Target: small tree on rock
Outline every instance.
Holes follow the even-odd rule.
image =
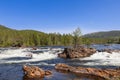
[[[73,40],[74,46],[76,49],[77,45],[79,45],[80,38],[82,35],[80,28],[78,26],[78,28],[74,30],[76,31],[73,31],[72,35],[73,33]]]

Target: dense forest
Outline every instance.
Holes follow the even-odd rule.
[[[15,46],[47,46],[45,45],[50,46],[73,46],[71,45],[75,44],[74,41],[76,38],[74,37],[77,37],[72,34],[68,34],[52,33],[46,33],[38,31],[32,30],[16,30],[8,28],[2,25],[0,25],[0,47]],[[77,44],[94,44],[98,43],[96,44],[111,43],[120,43],[120,36],[116,37],[117,36],[113,37],[111,37],[103,38],[101,35],[101,39],[99,36],[99,38],[95,37],[86,37],[86,35],[84,36],[80,36],[78,40],[77,39]]]
[[[49,46],[60,45],[58,46],[62,45],[69,46],[67,45],[72,45],[72,41],[73,39],[71,34],[62,34],[62,35],[59,33],[50,33],[48,34],[43,32],[32,30],[16,30],[8,28],[4,26],[0,25],[0,47],[13,46],[22,46],[20,45],[25,46],[43,46],[47,45]]]

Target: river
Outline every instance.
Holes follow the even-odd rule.
[[[64,59],[57,57],[57,54],[61,53],[64,49],[65,48],[60,46],[58,47],[37,47],[37,50],[33,50],[32,48],[0,48],[0,80],[25,80],[23,79],[23,75],[22,66],[25,65],[32,65],[37,66],[43,69],[47,70],[51,70],[53,73],[54,74],[48,77],[46,77],[42,80],[93,80],[95,79],[90,79],[86,77],[82,77],[77,75],[75,75],[71,73],[63,73],[57,72],[54,68],[55,64],[60,63],[65,63],[72,66],[92,67],[99,68],[116,68],[120,66],[120,53],[118,52],[109,53],[105,52],[97,52],[89,57],[73,59]],[[101,45],[100,44],[98,45],[94,44],[94,45],[89,46],[95,48],[98,50],[109,48],[110,49],[116,49],[120,50],[120,46],[119,44]]]

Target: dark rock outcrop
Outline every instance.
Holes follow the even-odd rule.
[[[32,47],[32,50],[37,50],[37,48],[36,47]]]
[[[14,43],[13,42],[12,47],[22,47],[22,44],[20,43]]]
[[[98,50],[98,52],[105,52],[109,53],[118,52],[116,53],[120,52],[120,50],[112,49],[105,49],[101,50]]]
[[[95,53],[96,51],[96,49],[91,48],[87,48],[80,46],[76,48],[65,48],[63,52],[63,53],[58,54],[59,57],[64,58],[78,58],[87,57]]]
[[[63,72],[63,71],[67,72],[71,72],[77,75],[89,75],[91,77],[97,77],[98,79],[96,80],[116,80],[120,78],[120,69],[103,69],[105,70],[101,69],[91,68],[77,67],[73,67],[65,64],[59,63],[60,64],[56,64],[55,69],[58,71]]]
[[[48,70],[46,71],[45,71],[42,69],[36,66],[28,66],[24,65],[23,68],[24,75],[23,79],[26,80],[43,80],[41,79],[45,77],[43,76],[47,76],[52,74],[52,72]]]

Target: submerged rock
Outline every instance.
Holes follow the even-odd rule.
[[[24,75],[23,79],[26,80],[42,80],[43,77],[44,79],[44,77],[52,74],[52,72],[48,70],[46,71],[45,71],[42,69],[36,66],[28,66],[24,65],[23,68]]]
[[[102,70],[104,69],[91,68],[77,67],[73,67],[65,64],[59,63],[60,64],[56,64],[55,67],[56,70],[61,72],[65,71],[66,72],[71,72],[77,75],[86,75],[92,78],[95,80],[97,79],[94,79],[95,78],[99,78],[97,80],[116,80],[120,78],[120,69],[106,69]]]
[[[76,48],[65,48],[63,52],[63,53],[58,54],[59,57],[64,58],[78,58],[87,57],[95,53],[96,51],[96,49],[90,48],[86,48],[82,46],[80,46]]]
[[[46,70],[45,73],[46,76],[52,75],[52,72],[50,70]]]

